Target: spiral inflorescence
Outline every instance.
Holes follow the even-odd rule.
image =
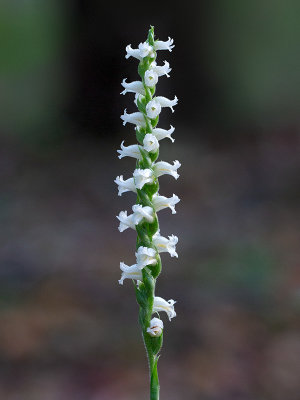
[[[118,151],[120,159],[124,157],[132,157],[136,159],[136,167],[131,178],[124,180],[123,176],[118,176],[115,181],[118,186],[119,195],[129,191],[136,193],[137,197],[136,202],[132,207],[132,213],[128,215],[126,210],[119,213],[119,230],[122,232],[128,228],[135,229],[137,233],[136,252],[136,263],[129,266],[121,261],[120,266],[122,273],[119,281],[121,285],[125,279],[132,279],[134,283],[136,296],[139,307],[139,320],[142,330],[149,362],[151,382],[151,399],[158,399],[159,388],[157,372],[158,354],[162,346],[163,328],[163,323],[159,316],[159,311],[165,311],[170,320],[176,316],[174,305],[175,301],[171,299],[167,301],[160,297],[155,296],[155,285],[162,268],[160,253],[167,252],[172,256],[177,257],[176,248],[178,238],[173,235],[166,237],[160,235],[157,212],[165,208],[170,208],[173,214],[176,213],[175,206],[180,200],[176,195],[168,198],[159,194],[159,183],[158,177],[167,173],[177,179],[179,176],[177,171],[180,166],[179,161],[175,160],[173,164],[163,161],[157,161],[159,154],[159,141],[167,137],[174,143],[172,135],[175,129],[171,126],[168,130],[157,127],[161,110],[165,107],[169,107],[172,111],[178,100],[176,95],[173,100],[160,96],[155,96],[156,86],[159,77],[165,75],[169,78],[170,66],[166,60],[162,66],[156,64],[156,51],[161,50],[170,50],[174,47],[172,38],[165,42],[154,39],[154,28],[150,27],[147,40],[134,49],[129,44],[126,48],[126,58],[133,57],[139,60],[138,71],[141,81],[128,82],[124,78],[122,85],[124,89],[122,95],[130,92],[135,94],[135,103],[139,111],[128,114],[126,109],[121,117],[123,124],[130,123],[135,125],[137,144],[125,146],[123,141]],[[152,318],[154,312],[157,316]]]

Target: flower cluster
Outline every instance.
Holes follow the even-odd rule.
[[[126,192],[134,192],[137,196],[137,201],[132,207],[132,214],[122,210],[117,217],[119,221],[119,231],[122,232],[129,228],[136,230],[137,236],[136,263],[132,265],[127,265],[123,262],[120,263],[121,275],[119,282],[122,286],[125,279],[131,279],[135,284],[137,299],[140,306],[140,320],[143,330],[144,337],[157,338],[162,337],[163,323],[159,317],[159,312],[166,312],[169,320],[176,316],[174,305],[175,301],[171,299],[167,301],[160,297],[155,296],[155,282],[161,270],[161,264],[160,253],[167,252],[172,257],[178,257],[176,250],[178,238],[173,235],[166,237],[160,234],[157,215],[158,211],[168,208],[175,214],[175,205],[180,201],[177,195],[166,197],[158,193],[159,186],[158,178],[163,175],[169,175],[176,179],[179,177],[178,170],[181,165],[177,159],[171,163],[164,161],[157,161],[159,153],[160,141],[167,138],[174,142],[172,135],[175,129],[172,125],[167,129],[157,127],[159,116],[163,108],[169,108],[174,112],[173,107],[177,104],[178,100],[176,96],[172,100],[162,96],[154,96],[159,77],[165,76],[169,77],[171,69],[167,60],[161,65],[156,64],[156,52],[162,50],[172,51],[174,46],[172,38],[165,41],[154,40],[154,31],[151,27],[147,41],[139,44],[138,48],[126,47],[126,59],[132,57],[140,61],[138,69],[141,80],[129,82],[125,78],[121,83],[124,89],[120,94],[135,93],[134,102],[139,111],[128,113],[126,109],[121,117],[124,126],[129,123],[134,125],[138,143],[125,146],[123,141],[118,152],[118,158],[129,157],[136,159],[136,168],[131,176],[126,179],[121,175],[116,177],[115,182],[118,187],[118,196]],[[154,348],[154,344],[147,339],[146,344],[148,354],[157,354],[160,347]],[[158,315],[152,319],[153,314]]]

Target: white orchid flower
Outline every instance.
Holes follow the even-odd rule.
[[[127,215],[127,211],[121,211],[117,217],[117,218],[120,222],[119,226],[118,228],[120,232],[122,232],[129,228],[135,229],[135,225],[134,214]]]
[[[156,211],[159,211],[165,208],[170,208],[172,212],[172,214],[176,214],[175,206],[180,200],[177,195],[173,194],[173,196],[169,198],[162,196],[158,194],[154,194],[152,200],[154,207]]]
[[[139,160],[142,158],[141,153],[139,148],[140,146],[135,144],[135,145],[124,146],[124,141],[122,141],[121,146],[121,150],[117,150],[117,151],[119,154],[118,158],[121,159],[124,157],[131,157],[135,158]]]
[[[162,108],[167,107],[169,107],[170,108],[173,113],[174,111],[173,107],[178,104],[178,98],[175,96],[173,100],[171,100],[165,97],[161,96],[157,96],[156,98],[155,96],[155,100],[160,104]]]
[[[128,266],[123,262],[120,263],[120,269],[122,270],[121,279],[117,282],[119,282],[119,284],[123,285],[123,281],[126,279],[131,279],[139,281],[142,281],[142,275],[141,268],[137,266],[137,264],[131,265],[133,266]]]
[[[136,254],[137,264],[141,269],[145,267],[145,266],[152,265],[157,263],[156,254],[157,254],[155,250],[156,249],[140,246],[135,254]]]
[[[149,102],[146,106],[146,113],[149,118],[152,119],[156,118],[160,113],[162,108],[161,104],[158,100],[154,99],[150,101]]]
[[[150,87],[154,87],[157,83],[158,81],[158,77],[157,73],[153,70],[147,70],[145,73],[144,78],[146,86]]]
[[[145,184],[152,183],[154,178],[153,171],[150,169],[135,169],[134,173],[133,174],[134,184],[137,189],[142,189]]]
[[[153,153],[157,151],[159,147],[159,144],[157,138],[152,134],[146,134],[143,141],[143,145],[144,149],[148,152]]]
[[[130,178],[126,180],[124,180],[122,174],[121,176],[117,176],[114,182],[118,185],[118,195],[120,196],[124,193],[130,191],[137,193],[136,192],[136,188],[134,180],[134,178]]]
[[[150,336],[155,337],[159,337],[162,333],[164,327],[163,322],[161,319],[154,317],[156,318],[152,318],[150,322],[150,326],[147,328],[147,332]]]
[[[171,299],[167,301],[160,297],[154,297],[153,312],[158,312],[165,311],[167,314],[170,321],[171,321],[172,318],[176,316],[176,313],[174,309],[174,304],[177,302],[172,299]]]
[[[152,70],[156,73],[158,77],[165,75],[168,77],[170,77],[169,73],[172,69],[170,67],[169,63],[166,61],[164,61],[164,65],[162,66],[158,66],[154,60],[150,65],[151,70]]]
[[[168,174],[172,176],[177,180],[179,176],[179,175],[177,172],[178,168],[182,165],[181,164],[178,160],[173,161],[173,165],[167,162],[163,161],[156,162],[153,166],[153,169],[156,177],[163,176],[161,175]]]
[[[153,210],[151,207],[147,206],[143,206],[139,204],[136,204],[132,206],[133,214],[134,215],[133,218],[135,225],[139,224],[144,218],[149,223],[153,222],[154,219]]]
[[[145,95],[145,91],[143,83],[140,81],[135,81],[127,83],[126,80],[128,78],[124,78],[121,84],[124,88],[124,89],[120,94],[126,95],[125,94],[128,92],[136,93],[138,94]]]
[[[154,42],[154,49],[157,50],[169,50],[171,52],[175,45],[173,45],[174,40],[169,37],[168,36],[168,41],[160,41],[158,40]]]
[[[168,252],[171,256],[172,257],[177,257],[178,259],[178,255],[176,251],[176,246],[178,242],[178,237],[174,235],[168,236],[168,240],[165,236],[161,236],[159,231],[157,231],[153,236],[152,240],[154,245],[156,246],[159,253],[166,252]]]
[[[146,125],[145,119],[143,113],[139,112],[136,112],[128,114],[126,109],[125,108],[124,113],[120,118],[123,120],[123,124],[125,127],[126,123],[136,124],[134,125],[138,126],[145,127]]]
[[[175,129],[171,124],[171,128],[168,130],[167,130],[160,128],[155,128],[152,130],[152,134],[158,139],[156,140],[161,140],[165,138],[166,138],[170,139],[174,144],[175,139],[171,137],[172,133],[176,130]]]
[[[144,42],[139,44],[138,48],[140,52],[140,57],[143,58],[149,56],[153,57],[153,50],[152,46],[151,46],[146,42]]]

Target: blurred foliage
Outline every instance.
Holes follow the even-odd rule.
[[[299,89],[300,83],[300,56],[298,51],[300,43],[300,27],[299,22],[300,4],[297,0],[277,1],[264,1],[256,0],[249,2],[243,2],[236,0],[228,1],[210,1],[210,17],[207,26],[208,35],[207,39],[209,44],[206,48],[208,56],[206,61],[209,69],[214,74],[218,84],[221,88],[221,96],[220,101],[222,105],[219,110],[223,121],[229,119],[240,122],[245,120],[265,127],[297,122],[300,99]]]

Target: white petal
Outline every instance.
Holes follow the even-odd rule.
[[[167,301],[160,297],[154,297],[153,312],[157,312],[164,311],[167,313],[169,320],[170,320],[177,315],[174,309],[174,304],[176,303],[175,301],[171,299]]]
[[[175,160],[172,165],[169,163],[162,161],[160,161],[154,164],[153,168],[154,172],[157,177],[161,176],[165,174],[168,174],[172,176],[176,179],[178,179],[179,175],[177,172],[177,170],[181,165],[179,161],[177,160]]]
[[[153,210],[151,207],[147,206],[143,206],[139,204],[136,204],[132,206],[133,214],[134,215],[133,220],[136,226],[138,224],[144,219],[148,222],[152,223],[154,218],[153,215]]]
[[[152,183],[154,178],[152,170],[148,169],[136,169],[133,174],[134,179],[134,183],[137,189],[142,189],[144,185],[148,183]]]
[[[147,328],[147,332],[148,332],[150,336],[155,337],[159,337],[162,333],[164,325],[162,320],[157,318],[153,318],[150,322],[150,326]]]
[[[167,240],[167,238],[160,235],[158,230],[158,232],[153,236],[152,241],[153,239],[153,243],[157,248],[159,253],[165,252],[169,252],[172,258],[173,256],[178,257],[178,255],[176,251],[176,245],[178,242],[178,237],[174,235],[169,236]]]
[[[176,213],[175,206],[180,200],[177,195],[173,194],[173,196],[169,198],[165,197],[166,196],[161,196],[158,194],[154,194],[152,199],[153,203],[153,205],[156,211],[159,211],[165,208],[170,208],[172,212],[172,214],[175,214]]]
[[[127,216],[127,211],[121,211],[117,217],[117,218],[120,222],[119,226],[118,228],[120,232],[122,232],[129,228],[135,229],[134,214],[128,215]]]
[[[164,61],[164,65],[162,66],[157,66],[157,65],[155,61],[151,63],[150,67],[158,76],[159,77],[165,75],[168,77],[170,77],[169,73],[171,70],[171,69],[168,62],[166,61]]]
[[[150,134],[146,134],[144,138],[143,143],[144,149],[148,152],[155,152],[158,150],[159,146],[158,140],[157,139],[154,135]]]
[[[124,157],[132,157],[140,160],[142,158],[141,155],[139,148],[139,145],[136,145],[124,146],[124,141],[122,141],[121,146],[121,150],[117,150],[117,151],[119,154],[118,158],[121,159]]]
[[[120,196],[124,193],[130,191],[135,192],[136,194],[136,189],[134,181],[134,178],[130,178],[126,180],[124,180],[122,174],[121,176],[117,176],[114,182],[118,185],[118,195]]]
[[[171,100],[167,98],[162,96],[157,96],[159,97],[155,97],[155,99],[161,106],[162,107],[168,107],[174,112],[173,108],[178,102],[178,98],[175,96],[173,100]]]
[[[122,270],[121,279],[117,282],[119,282],[119,284],[123,285],[123,281],[126,279],[133,279],[139,281],[143,280],[142,279],[142,275],[141,268],[140,268],[135,264],[131,266],[127,266],[125,263],[121,262],[120,265],[120,269]]]
[[[145,73],[144,77],[146,86],[151,87],[151,88],[155,86],[157,84],[158,80],[158,76],[156,72],[152,70],[147,70]]]
[[[152,130],[152,134],[155,135],[158,140],[161,140],[165,138],[168,138],[173,142],[176,140],[171,137],[172,133],[176,130],[175,129],[171,124],[171,128],[168,130],[167,130],[160,128],[155,128]]]
[[[151,46],[146,42],[142,43],[140,43],[138,47],[140,52],[140,57],[142,58],[146,57],[150,55],[151,57],[153,54],[153,50],[152,46]]]
[[[152,99],[146,106],[146,113],[149,118],[152,119],[156,118],[160,113],[161,111],[161,106],[160,102],[155,99]]]
[[[145,127],[146,125],[144,116],[141,112],[137,112],[129,114],[127,112],[125,108],[124,113],[120,118],[123,120],[123,124],[125,127],[126,123],[131,123],[136,125],[139,126]]]
[[[137,266],[141,268],[143,268],[148,265],[152,265],[157,263],[156,255],[156,251],[154,249],[146,247],[140,246],[138,249],[137,253],[136,251]]]
[[[142,58],[140,54],[140,49],[133,49],[132,50],[131,45],[130,43],[127,47],[126,45],[126,50],[127,54],[125,56],[126,60],[127,59],[131,56],[138,59],[139,60],[143,59]]]
[[[154,44],[154,49],[157,50],[169,50],[171,52],[175,45],[173,45],[174,40],[169,37],[168,40],[169,41],[155,41]]]
[[[145,94],[145,91],[143,83],[140,81],[135,81],[128,83],[126,82],[126,78],[124,78],[121,84],[124,88],[124,90],[120,93],[124,95],[128,92],[137,93],[143,95]]]

